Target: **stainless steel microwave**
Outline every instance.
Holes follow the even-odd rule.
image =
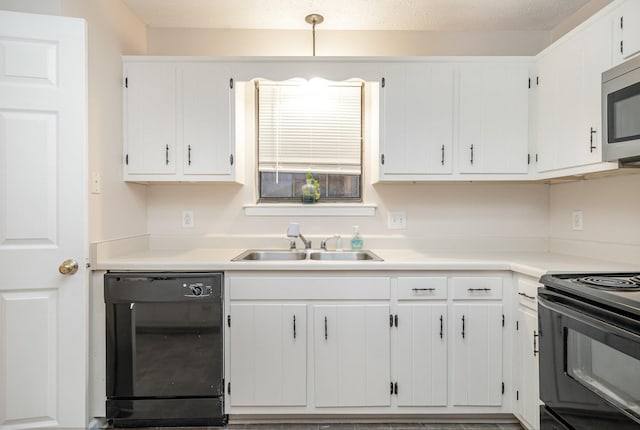
[[[624,164],[640,164],[640,56],[637,56],[603,73],[602,78],[603,156],[603,161],[618,161]]]

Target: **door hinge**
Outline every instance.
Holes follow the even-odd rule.
[[[229,83],[230,89],[233,89],[234,87],[234,79],[232,78],[230,78]]]
[[[129,163],[129,156],[127,153],[125,156],[125,164],[128,165]]]
[[[506,393],[505,392],[505,386],[504,382],[502,382],[501,387],[502,394]]]
[[[231,327],[231,317],[232,316],[228,315],[227,320],[228,327]]]
[[[230,381],[227,385],[227,394],[230,395],[231,395],[231,386]]]
[[[506,326],[505,325],[505,316],[503,313],[502,318],[502,327]]]
[[[383,89],[386,85],[386,82],[385,77],[382,77],[381,82],[381,86]]]
[[[128,88],[128,77],[125,77],[125,88]]]

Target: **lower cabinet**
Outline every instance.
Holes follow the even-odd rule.
[[[302,304],[232,304],[229,311],[234,320],[230,324],[230,353],[233,360],[230,364],[230,379],[233,383],[233,395],[229,396],[232,406],[298,406],[307,404],[307,306]]]
[[[511,338],[504,342],[503,283],[510,282],[511,274],[495,272],[496,276],[456,276],[444,273],[399,272],[386,275],[334,272],[234,272],[225,274],[228,321],[225,360],[225,374],[227,379],[226,412],[230,414],[377,414],[386,413],[409,414],[506,414],[512,412],[511,400],[503,400],[505,385],[511,383],[511,364],[504,354],[510,354]]]
[[[389,305],[313,305],[314,324],[313,337],[314,352],[315,402],[316,407],[336,407],[389,406],[391,401],[390,388],[390,342]]]

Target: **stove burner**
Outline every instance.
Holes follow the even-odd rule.
[[[588,276],[577,279],[578,282],[597,288],[620,291],[632,291],[640,289],[640,275],[632,278],[627,278],[603,276]]]

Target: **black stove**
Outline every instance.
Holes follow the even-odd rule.
[[[540,281],[547,289],[569,295],[597,307],[601,307],[640,320],[640,272],[630,273],[606,272],[604,273],[550,273],[543,276]]]

